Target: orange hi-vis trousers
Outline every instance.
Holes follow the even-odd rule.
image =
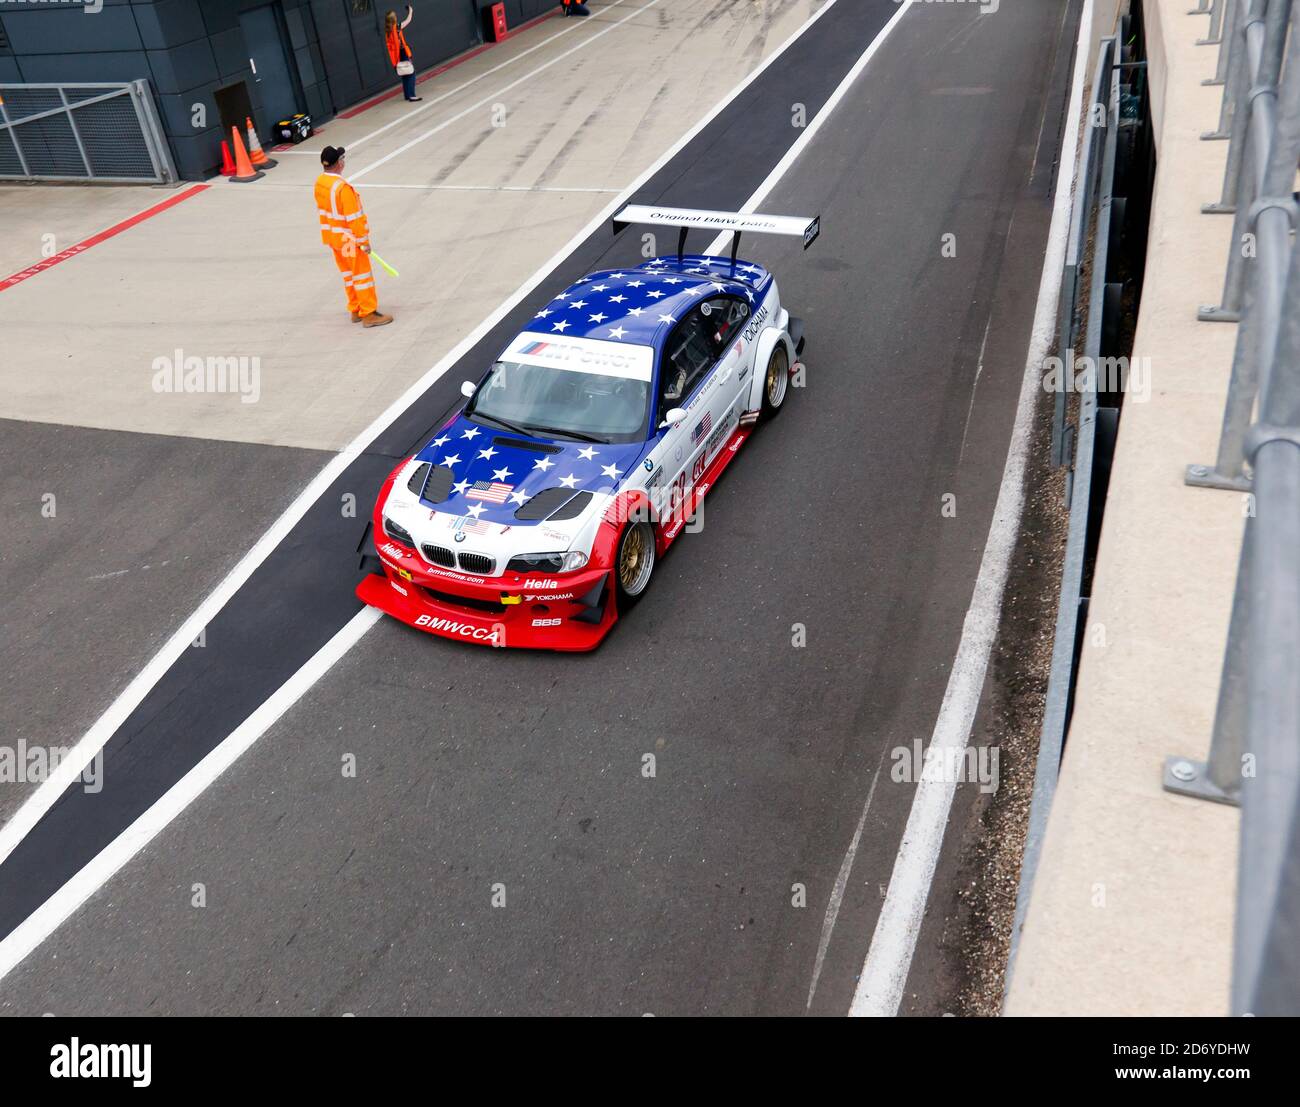
[[[342,274],[350,312],[363,316],[374,313],[378,308],[374,274],[370,262],[369,255],[351,243],[349,249],[332,249],[338,267]]]

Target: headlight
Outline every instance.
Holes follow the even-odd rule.
[[[384,529],[389,537],[407,546],[414,548],[415,544],[409,532],[391,519],[385,516],[383,520]]]
[[[514,556],[508,563],[508,570],[524,573],[557,572],[565,572],[576,571],[586,565],[588,559],[586,554],[578,551],[533,553]]]

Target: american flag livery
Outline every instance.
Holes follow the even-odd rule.
[[[693,446],[695,445],[709,433],[713,425],[712,416],[710,412],[706,412],[702,420],[697,424],[692,433],[691,440]]]
[[[766,294],[771,278],[767,270],[756,264],[739,262],[733,267],[727,258],[687,254],[679,264],[673,259],[653,259],[634,269],[598,271],[574,283],[536,313],[528,330],[552,335],[553,342],[537,341],[517,352],[538,355],[571,337],[661,347],[676,323],[705,296],[726,295],[744,299],[755,307]]]
[[[477,481],[465,491],[465,497],[495,504],[504,504],[515,486],[497,481]]]

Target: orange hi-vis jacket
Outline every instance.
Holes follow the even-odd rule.
[[[348,250],[369,244],[368,222],[359,195],[354,187],[337,173],[323,172],[318,176],[314,189],[320,223],[322,243],[336,250]]]
[[[413,55],[400,26],[392,33],[386,33],[386,44],[391,63],[394,67],[402,60],[413,60]]]

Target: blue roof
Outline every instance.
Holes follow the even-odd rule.
[[[685,255],[679,260],[675,255],[669,258],[655,258],[637,268],[596,271],[571,285],[535,315],[527,331],[599,340],[628,342],[660,349],[673,325],[699,302],[714,295],[730,294],[745,298],[752,304],[759,303],[771,275],[761,266],[737,258],[733,275],[731,258],[705,255]]]

